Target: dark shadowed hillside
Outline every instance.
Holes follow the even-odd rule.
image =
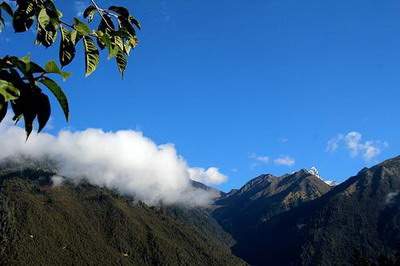
[[[258,228],[269,222],[271,218],[283,212],[285,212],[305,202],[315,199],[319,197],[332,188],[319,178],[306,170],[302,170],[293,174],[279,177],[268,175],[262,175],[248,182],[241,189],[228,194],[216,202],[217,208],[212,214],[221,224],[238,242],[236,248],[240,250],[248,248],[252,249],[254,242],[253,238],[257,238]]]
[[[298,206],[290,210],[276,215],[266,222],[259,225],[255,230],[255,234],[249,236],[246,243],[252,243],[251,246],[245,246],[238,243],[234,248],[234,252],[252,264],[259,265],[394,265],[400,262],[398,258],[400,247],[400,157],[387,161],[370,169],[364,169],[356,176],[337,186],[321,197]]]
[[[233,240],[201,209],[193,210],[177,207],[150,207],[133,199],[120,196],[112,191],[87,184],[74,185],[66,184],[53,188],[50,179],[52,173],[43,165],[28,161],[25,166],[9,163],[3,165],[0,171],[0,264],[19,265],[215,265],[240,265],[245,263],[230,253],[229,246]]]

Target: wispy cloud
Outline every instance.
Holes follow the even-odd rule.
[[[251,164],[251,168],[254,168],[261,165],[265,165],[270,163],[271,162],[275,164],[275,165],[286,166],[293,166],[295,163],[295,159],[289,156],[282,156],[275,158],[271,158],[268,156],[262,155],[258,155],[254,153],[253,153],[248,157],[253,160],[253,163]]]
[[[253,153],[248,157],[251,159],[259,163],[266,164],[268,164],[270,160],[271,159],[267,156],[261,156],[254,153]]]
[[[295,159],[289,156],[284,156],[274,159],[274,163],[277,165],[288,166],[293,166],[295,163]]]
[[[339,134],[328,141],[326,149],[327,152],[335,152],[338,148],[343,147],[347,150],[352,158],[355,158],[361,156],[365,161],[369,161],[381,154],[382,150],[389,146],[386,141],[378,140],[374,140],[364,141],[361,133],[354,131],[344,134]]]

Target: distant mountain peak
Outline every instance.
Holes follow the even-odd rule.
[[[312,167],[308,170],[308,174],[309,172],[310,174],[315,176],[321,178],[319,174],[319,172],[317,168],[313,166],[314,167]]]

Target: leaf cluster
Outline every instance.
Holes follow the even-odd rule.
[[[111,6],[107,9],[100,8],[95,1],[84,10],[83,16],[87,21],[86,23],[75,17],[71,24],[64,21],[62,12],[56,6],[53,0],[16,0],[15,10],[4,0],[0,5],[0,31],[2,31],[5,24],[3,16],[5,13],[11,18],[13,27],[16,33],[29,31],[34,26],[36,35],[35,44],[48,48],[54,45],[59,38],[59,62],[62,68],[68,65],[74,60],[77,50],[77,45],[82,41],[85,58],[85,76],[92,74],[96,69],[100,60],[100,50],[107,49],[109,59],[114,58],[122,77],[127,66],[128,56],[138,43],[136,32],[141,26],[137,19],[131,15],[127,8],[119,6]],[[14,113],[14,121],[18,122],[22,117],[25,122],[25,128],[28,138],[32,131],[34,119],[38,118],[39,132],[45,127],[50,115],[50,103],[47,95],[42,92],[41,86],[45,87],[53,94],[60,104],[68,121],[69,111],[67,98],[58,83],[50,78],[48,74],[58,74],[65,80],[70,74],[62,71],[55,61],[50,61],[44,68],[31,61],[29,57],[18,58],[14,56],[6,56],[0,59],[0,122],[5,116],[10,104]],[[95,23],[95,27],[90,27]]]

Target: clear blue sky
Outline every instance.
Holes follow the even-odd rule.
[[[77,131],[92,127],[106,130],[137,129],[158,143],[174,143],[178,151],[192,166],[217,166],[231,179],[220,187],[225,190],[238,186],[260,173],[280,174],[315,165],[327,179],[340,181],[356,172],[361,168],[400,154],[400,2],[393,0],[379,1],[373,0],[324,1],[254,0],[184,1],[170,0],[98,1],[102,6],[118,2],[129,7],[142,23],[143,29],[139,34],[141,43],[131,57],[125,79],[121,80],[113,63],[103,60],[98,70],[88,78],[83,78],[83,63],[81,54],[67,70],[74,72],[72,78],[63,85],[70,99],[72,114],[70,124],[66,124],[56,104],[52,119],[53,133],[66,127]],[[34,34],[28,33],[16,36],[8,26],[5,33],[0,34],[0,55],[11,53],[23,55],[30,51],[34,60],[44,62],[57,54],[57,48],[47,50],[33,46]],[[78,1],[55,1],[62,3],[67,19],[77,13]],[[327,152],[328,141],[339,135],[336,147],[331,140],[331,151]],[[347,133],[357,131],[363,137],[359,141]],[[289,161],[280,159],[294,159],[293,165],[278,165]]]

